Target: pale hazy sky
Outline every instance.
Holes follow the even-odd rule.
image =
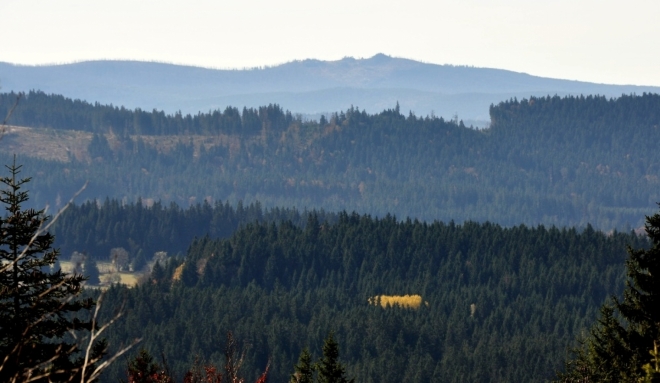
[[[336,60],[346,56],[361,58],[380,53],[432,63],[501,68],[543,76],[615,84],[660,85],[660,0],[438,0],[434,1],[346,0],[245,0],[241,1],[207,0],[0,0],[2,39],[0,46],[0,61],[24,64],[62,63],[96,59],[127,59],[157,61],[217,68],[238,68],[272,65],[298,59],[313,58],[325,60]]]

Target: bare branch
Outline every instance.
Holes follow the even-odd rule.
[[[47,218],[45,214],[42,217],[40,226],[28,243],[24,248],[20,255],[14,260],[4,265],[0,269],[0,273],[5,271],[17,263],[26,256],[28,250],[40,236],[47,232],[49,229],[57,220],[68,207],[73,204],[74,200],[85,190],[88,185],[88,180],[72,197],[67,203],[66,205],[62,207],[50,221],[45,227],[43,224]],[[44,213],[46,213],[48,207],[44,208]]]
[[[56,214],[45,227],[41,229],[42,230],[37,233],[42,234],[48,231],[50,227],[54,224],[61,215],[69,206],[73,204],[76,198],[87,188],[89,181],[86,181],[84,185],[73,195],[70,199]]]
[[[102,356],[92,356],[92,350],[100,335],[121,317],[124,307],[107,323],[97,329],[98,317],[104,294],[103,292],[97,302],[91,323],[89,339],[85,350],[84,361],[82,366],[66,370],[53,370],[49,368],[62,353],[71,354],[78,350],[78,346],[74,344],[67,350],[62,350],[63,345],[58,346],[57,351],[51,358],[17,372],[11,379],[12,382],[31,382],[46,379],[51,380],[56,375],[66,373],[69,377],[70,382],[80,373],[82,383],[90,382],[98,378],[100,373],[119,357],[136,345],[142,339],[135,339],[131,344],[117,352],[113,356],[96,367],[94,371],[86,378],[87,369],[99,362]],[[41,235],[47,232],[63,213],[87,187],[88,182],[86,182],[55,215],[46,225],[48,205],[43,210],[39,220],[38,227],[28,242],[23,248],[19,255],[10,262],[0,267],[0,273],[5,272],[10,268],[16,267],[19,262],[28,256],[31,248]],[[4,356],[0,368],[1,372],[13,357],[20,355],[23,347],[28,345],[31,340],[29,334],[34,327],[65,307],[67,303],[73,298],[69,297],[60,303],[57,308],[45,313],[39,318],[26,326],[19,341],[8,354]],[[31,307],[36,307],[42,299],[66,284],[67,280],[63,279],[58,283],[51,285],[37,296]],[[0,126],[0,140],[7,130],[7,123],[18,105],[23,94],[19,93],[14,104]],[[72,332],[74,338],[78,344],[77,334]]]
[[[110,358],[99,365],[89,377],[88,382],[95,380],[99,376],[101,372],[117,359],[133,347],[142,340],[142,338],[138,338],[133,340],[131,344],[125,347]]]

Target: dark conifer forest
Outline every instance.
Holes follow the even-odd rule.
[[[113,362],[99,377],[99,382],[136,381],[139,371],[152,371],[151,376],[189,382],[201,366],[222,366],[228,354],[242,359],[241,374],[247,381],[298,382],[302,375],[326,382],[525,382],[590,379],[617,381],[657,377],[652,362],[660,362],[660,354],[650,354],[657,339],[657,255],[660,248],[660,215],[656,214],[660,200],[660,94],[624,95],[620,98],[555,96],[505,101],[490,107],[491,126],[478,131],[459,120],[405,113],[397,106],[372,115],[354,107],[308,122],[276,105],[184,115],[100,105],[35,91],[28,94],[0,93],[0,113],[12,117],[0,140],[0,160],[31,180],[19,181],[26,206],[12,208],[0,220],[0,254],[15,254],[0,265],[0,280],[20,280],[22,271],[12,266],[22,259],[5,234],[20,217],[29,217],[23,246],[37,245],[25,270],[36,286],[52,275],[65,279],[59,260],[71,261],[75,283],[62,298],[81,299],[89,307],[100,301],[99,324],[114,321],[95,345],[93,365],[141,338],[140,344]],[[134,288],[113,282],[100,289],[98,263],[141,274]],[[47,213],[28,207],[48,205],[52,215],[87,182],[87,187],[56,219],[47,236],[36,229]],[[77,367],[72,376],[92,376],[81,365],[79,347],[68,354],[57,348],[57,363]],[[55,345],[76,340],[60,334],[55,337],[36,331],[29,342]],[[34,306],[16,304],[11,288],[1,288],[0,303],[19,310]],[[89,320],[65,318],[78,331],[96,331]],[[20,338],[9,333],[10,315],[0,322],[2,336]],[[1,345],[17,360],[21,359],[7,341]],[[29,371],[51,372],[35,361]],[[81,274],[91,278],[81,291]]]
[[[128,251],[130,259],[135,265],[134,269],[139,271],[156,252],[166,252],[171,256],[184,256],[193,239],[208,236],[214,238],[226,238],[232,235],[237,229],[250,223],[288,221],[298,226],[304,226],[307,218],[307,212],[293,209],[264,209],[258,202],[247,206],[240,203],[235,207],[227,203],[218,203],[212,206],[206,203],[196,205],[183,209],[173,203],[166,206],[158,203],[146,208],[139,199],[137,203],[123,204],[117,200],[106,199],[103,203],[95,201],[69,206],[54,225],[51,230],[56,239],[56,245],[65,258],[75,252],[82,252],[98,261],[109,261],[111,249],[121,247]],[[335,222],[338,214],[315,211],[316,215],[323,221]]]
[[[9,161],[17,148],[26,148],[19,158],[35,176],[33,191],[35,203],[57,206],[88,180],[90,184],[81,198],[103,200],[108,197],[128,202],[149,201],[175,202],[184,207],[206,200],[248,204],[259,201],[265,207],[323,208],[327,211],[352,211],[381,217],[388,214],[425,220],[490,221],[505,225],[592,226],[604,230],[626,230],[642,226],[644,215],[651,214],[660,198],[658,193],[660,157],[654,143],[660,142],[660,94],[626,95],[614,100],[596,96],[578,97],[545,97],[506,101],[491,107],[491,126],[477,131],[454,119],[407,114],[397,107],[372,115],[355,107],[312,121],[305,121],[276,105],[240,110],[236,108],[189,115],[134,110],[67,99],[62,96],[33,92],[22,96],[10,119],[12,124],[37,128],[51,142],[77,133],[77,141],[86,143],[80,150],[68,149],[60,160],[47,159],[39,150],[19,145],[21,132],[9,130],[3,138],[3,161]],[[0,95],[0,115],[13,108],[17,94]]]
[[[245,369],[256,377],[270,359],[273,382],[286,382],[302,350],[307,346],[317,359],[326,334],[334,332],[348,376],[355,377],[357,382],[519,382],[551,380],[560,369],[577,337],[592,325],[604,300],[623,289],[626,246],[648,247],[645,238],[623,233],[604,234],[598,231],[519,226],[508,228],[489,223],[426,223],[340,213],[335,224],[321,221],[312,213],[304,229],[289,222],[248,224],[227,239],[199,238],[193,241],[184,258],[173,259],[152,275],[150,281],[132,289],[118,286],[110,289],[103,304],[113,308],[125,302],[126,316],[107,337],[111,345],[123,344],[135,337],[144,337],[141,345],[155,356],[163,352],[174,371],[182,374],[198,355],[220,364],[227,330],[248,345]],[[377,295],[421,295],[420,307],[381,307],[368,301]],[[107,381],[121,377],[126,367],[116,363]]]

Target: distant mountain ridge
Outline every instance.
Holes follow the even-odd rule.
[[[294,113],[311,114],[328,113],[346,109],[353,105],[374,113],[394,106],[398,100],[403,111],[411,111],[419,115],[432,114],[447,117],[457,114],[459,118],[469,120],[488,120],[488,105],[512,98],[527,98],[531,96],[597,94],[615,98],[623,94],[660,93],[660,87],[613,85],[545,78],[507,70],[431,64],[378,54],[368,59],[345,58],[337,61],[303,60],[265,68],[240,70],[221,70],[161,63],[132,61],[91,61],[60,65],[28,66],[0,63],[0,85],[3,92],[37,90],[64,95],[71,98],[148,110],[157,109],[172,113],[179,110],[185,113],[223,109],[227,106],[254,107],[275,102]]]

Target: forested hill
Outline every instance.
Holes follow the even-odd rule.
[[[180,375],[198,356],[219,366],[227,330],[248,346],[244,368],[246,377],[257,376],[270,359],[272,382],[287,382],[302,348],[309,347],[315,357],[320,356],[322,340],[333,330],[340,345],[340,359],[356,382],[541,382],[552,378],[563,366],[568,347],[576,345],[575,338],[591,326],[603,301],[623,288],[626,245],[636,248],[649,246],[645,238],[623,233],[604,234],[589,227],[584,230],[516,226],[508,229],[494,224],[423,223],[387,217],[380,219],[340,212],[335,223],[321,222],[313,214],[304,229],[289,222],[248,224],[228,239],[200,238],[193,242],[186,257],[155,268],[149,282],[132,289],[112,287],[102,303],[111,314],[124,303],[126,316],[106,333],[111,345],[117,346],[137,337],[144,337],[141,345],[154,355],[164,355],[175,372]],[[410,294],[422,297],[407,307],[379,307],[388,298],[375,296],[401,296]],[[126,365],[116,362],[104,379],[109,383],[125,376]]]
[[[388,213],[425,220],[490,221],[505,225],[530,224],[584,226],[588,223],[602,229],[639,227],[660,199],[660,154],[653,145],[660,141],[660,96],[656,94],[630,95],[612,99],[601,97],[546,97],[507,101],[491,107],[492,125],[488,130],[474,130],[459,121],[432,116],[421,117],[402,113],[398,106],[373,115],[354,107],[322,118],[318,121],[305,121],[275,105],[243,110],[232,108],[198,115],[168,114],[92,104],[33,91],[20,100],[10,119],[11,124],[33,127],[8,129],[0,145],[3,163],[9,163],[17,152],[26,174],[34,176],[33,193],[35,203],[59,206],[87,180],[91,182],[81,198],[113,198],[129,202],[141,197],[147,205],[159,200],[184,206],[202,201],[261,202],[266,207],[322,208],[328,211],[348,210],[382,216]],[[4,114],[15,104],[16,94],[0,95],[0,114]]]
[[[172,256],[183,256],[193,239],[208,236],[215,238],[228,238],[239,228],[248,224],[289,222],[301,227],[305,226],[309,212],[292,209],[263,209],[259,203],[244,205],[239,202],[235,207],[225,203],[207,204],[196,204],[185,209],[173,204],[166,206],[156,203],[149,207],[143,206],[142,200],[125,204],[120,201],[107,199],[103,202],[97,201],[89,201],[80,205],[72,204],[58,218],[49,231],[55,236],[55,245],[66,260],[75,252],[82,252],[98,261],[109,261],[111,249],[121,247],[127,251],[131,269],[141,273],[156,252],[165,252]],[[314,216],[321,222],[335,222],[338,214],[321,211],[313,211]]]
[[[59,65],[25,66],[0,63],[0,84],[4,91],[26,91],[40,89],[50,93],[66,94],[71,97],[149,110],[156,108],[172,113],[178,110],[188,113],[224,108],[229,105],[255,107],[270,103],[278,103],[300,113],[316,113],[337,111],[353,104],[375,113],[391,106],[398,100],[406,111],[412,110],[419,114],[435,113],[446,116],[456,113],[463,118],[484,120],[488,118],[488,105],[507,98],[552,95],[602,94],[613,98],[624,93],[660,92],[660,87],[598,84],[540,77],[505,70],[425,63],[379,54],[367,59],[344,58],[336,61],[306,60],[290,62],[271,67],[240,70],[222,70],[149,62],[125,61],[92,61]]]

